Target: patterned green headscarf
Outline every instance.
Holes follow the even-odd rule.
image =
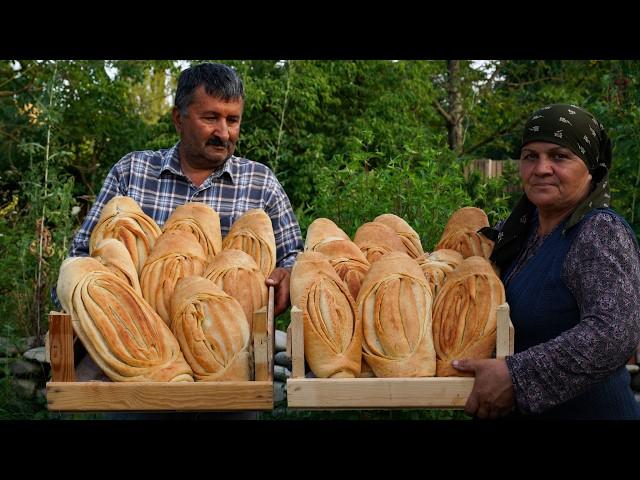
[[[610,206],[610,195],[608,173],[612,159],[612,150],[611,143],[602,124],[598,122],[592,114],[580,107],[570,104],[553,104],[542,108],[532,114],[526,123],[523,134],[521,148],[532,141],[542,141],[558,144],[569,149],[584,161],[592,177],[592,189],[589,195],[574,211],[564,227],[563,233],[576,224],[593,208],[605,208]],[[487,230],[483,233],[496,241],[491,259],[501,268],[512,261],[523,246],[535,207],[524,194],[505,223],[501,232],[497,235]]]

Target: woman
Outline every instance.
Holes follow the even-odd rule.
[[[574,105],[554,104],[538,110],[527,121],[523,136],[520,160],[520,174],[524,190],[523,197],[498,232],[491,259],[500,267],[515,330],[515,353],[505,359],[453,361],[454,368],[475,373],[476,381],[465,408],[466,413],[482,418],[495,418],[511,413],[511,417],[594,419],[640,419],[640,407],[633,397],[625,365],[640,340],[640,251],[632,230],[623,218],[610,209],[608,175],[612,153],[611,144],[601,124],[588,112]]]

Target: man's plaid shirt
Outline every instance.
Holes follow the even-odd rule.
[[[115,195],[131,196],[161,228],[176,207],[187,202],[201,202],[210,206],[219,214],[222,237],[226,236],[233,222],[248,209],[263,209],[271,218],[275,238],[278,267],[292,267],[298,252],[303,250],[301,232],[287,195],[271,170],[263,164],[232,155],[220,169],[213,172],[199,187],[195,187],[182,173],[178,156],[178,143],[171,148],[154,151],[138,151],[127,154],[112,167],[96,200],[72,242],[70,256],[88,255],[90,235],[100,216],[103,206]]]

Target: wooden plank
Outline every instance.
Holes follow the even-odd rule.
[[[274,303],[275,299],[274,294],[274,287],[269,285],[268,290],[267,322],[266,328],[267,364],[267,376],[266,380],[273,381],[273,375],[274,367],[273,367],[275,347],[275,330],[274,307]]]
[[[497,307],[497,318],[496,351],[496,358],[505,358],[505,357],[513,354],[513,327],[510,320],[509,313],[510,311],[508,303],[505,303]]]
[[[426,378],[363,378],[347,379],[343,378],[323,379],[292,378],[287,381],[287,399],[289,408],[313,409],[367,409],[412,408],[463,408],[473,387],[474,379],[467,377],[430,377]]]
[[[255,381],[272,381],[273,377],[273,338],[274,334],[273,327],[273,304],[274,300],[273,291],[273,287],[269,287],[268,305],[255,311],[253,321],[253,356],[255,364]]]
[[[168,410],[193,411],[273,410],[273,383],[268,381],[238,382],[196,382],[192,383],[174,382],[47,382],[47,397],[49,410],[60,411],[164,411]]]
[[[291,344],[292,350],[291,354],[292,362],[292,378],[305,378],[304,347],[304,331],[302,314],[302,310],[294,306],[291,310],[291,322],[290,326],[291,330]]]
[[[73,340],[73,330],[70,315],[57,312],[50,312],[49,317],[49,327],[50,335],[49,342],[52,380],[58,382],[73,382],[75,378],[74,349]]]

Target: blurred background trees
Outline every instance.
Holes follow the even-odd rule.
[[[224,60],[237,69],[245,81],[246,103],[237,154],[267,164],[275,171],[287,191],[303,229],[318,216],[331,218],[350,235],[363,223],[386,211],[402,216],[420,233],[426,251],[433,248],[450,213],[468,204],[484,208],[493,222],[505,217],[520,193],[507,187],[518,182],[514,168],[494,179],[466,168],[472,159],[487,158],[501,160],[517,158],[520,132],[529,113],[546,103],[567,102],[586,107],[606,126],[615,147],[612,175],[613,205],[640,234],[640,110],[640,62],[615,60],[553,61],[533,60],[341,61]],[[95,197],[110,166],[132,150],[168,148],[178,140],[170,115],[178,73],[192,61],[32,61],[0,61],[0,316],[0,335],[41,335],[46,329],[46,315],[52,307],[48,295],[72,236]]]

